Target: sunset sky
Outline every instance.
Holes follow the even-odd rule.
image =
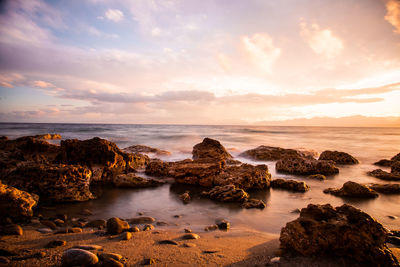
[[[349,116],[400,117],[400,0],[248,0],[177,0],[171,1],[139,0],[63,0],[57,1],[25,0],[0,1],[0,121],[29,122],[173,123],[202,124],[243,124],[317,117],[344,117]]]

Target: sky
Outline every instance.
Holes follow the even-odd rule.
[[[351,117],[400,118],[400,0],[220,0],[117,0],[113,1],[101,0],[11,0],[0,2],[0,122],[148,123],[183,124],[261,124],[266,122],[330,117],[334,118]]]

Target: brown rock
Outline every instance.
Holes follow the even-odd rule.
[[[319,174],[329,175],[334,174],[338,174],[339,170],[335,165],[334,161],[323,160],[319,160],[300,158],[283,158],[285,159],[278,160],[276,164],[276,171],[280,172],[292,174],[306,175]]]
[[[54,241],[50,241],[46,246],[46,248],[53,248],[61,246],[65,246],[67,243],[67,241],[63,240],[52,240]]]
[[[257,199],[249,199],[243,203],[242,206],[243,208],[250,209],[254,208],[263,209],[266,207],[266,203],[264,201]]]
[[[0,234],[3,235],[15,235],[19,236],[23,235],[23,231],[22,227],[16,224],[10,224],[8,225],[2,226],[0,229]]]
[[[160,156],[170,156],[171,154],[171,152],[164,150],[162,150],[155,148],[143,145],[133,145],[123,149],[124,152],[131,153],[153,153]]]
[[[97,255],[98,256],[100,260],[111,259],[113,259],[117,261],[120,261],[123,257],[122,255],[115,253],[98,252]]]
[[[358,164],[359,162],[358,160],[346,152],[332,151],[327,150],[327,151],[322,152],[319,158],[319,160],[331,160],[335,162],[337,164],[350,165],[354,164]]]
[[[219,219],[221,220],[216,220],[216,224],[220,230],[226,230],[230,229],[230,222],[224,219]]]
[[[400,174],[393,173],[389,173],[380,169],[377,169],[367,173],[372,176],[383,180],[394,181],[400,181]]]
[[[340,207],[333,208],[330,204],[322,205],[317,205],[309,204],[307,208],[302,209],[299,218],[286,224],[285,228],[282,228],[280,237],[281,249],[286,252],[297,254],[308,257],[311,256],[322,256],[327,255],[351,258],[361,264],[380,266],[397,266],[398,262],[386,245],[386,241],[388,233],[384,227],[372,217],[358,209],[346,204]]]
[[[308,157],[312,158],[311,156],[307,156],[307,155],[299,151],[292,149],[286,149],[278,147],[266,146],[262,145],[258,147],[257,148],[248,150],[244,152],[239,155],[240,156],[253,159],[255,160],[266,161],[273,161],[278,160],[289,157],[289,158],[294,157],[298,157],[302,158],[304,157]]]
[[[329,188],[324,190],[323,192],[325,193],[329,193],[337,196],[344,197],[368,198],[374,198],[378,197],[378,194],[373,190],[364,185],[356,183],[356,182],[349,181],[345,183],[344,183],[342,188],[340,189]]]
[[[179,194],[179,198],[183,201],[184,204],[188,204],[190,202],[191,198],[189,194],[189,191],[186,191],[186,192],[180,195]]]
[[[394,161],[391,167],[391,173],[393,174],[400,175],[400,161]]]
[[[307,177],[308,179],[321,180],[326,180],[326,176],[321,174],[313,174],[315,175],[310,175]]]
[[[57,226],[54,222],[47,220],[41,220],[40,223],[45,226],[49,227],[50,229],[54,230],[58,227]]]
[[[48,134],[44,134],[32,136],[35,138],[47,140],[62,139],[61,135],[57,134],[52,134],[46,133]]]
[[[103,265],[101,266],[114,267],[124,267],[124,264],[112,258],[108,258],[103,260]]]
[[[204,138],[202,142],[198,144],[196,144],[193,148],[192,154],[194,160],[199,159],[205,159],[222,160],[231,159],[232,157],[221,144],[219,141],[209,138]]]
[[[309,190],[309,186],[304,182],[297,181],[293,180],[281,179],[276,179],[271,181],[271,186],[272,188],[276,188],[285,189],[298,192],[305,192]]]
[[[98,263],[98,258],[96,255],[89,251],[81,249],[73,248],[74,249],[69,249],[67,250],[63,253],[61,261],[62,261],[62,266],[92,266]]]
[[[373,185],[369,185],[369,189],[370,188],[375,191],[380,193],[387,194],[400,194],[400,184],[371,184]]]
[[[151,223],[155,222],[155,218],[151,217],[144,216],[138,217],[137,217],[129,219],[126,220],[131,224],[144,224]]]
[[[374,165],[386,167],[391,167],[391,166],[393,162],[393,161],[385,159],[381,159],[383,160],[379,160],[379,161],[374,163]]]
[[[150,231],[154,229],[154,226],[151,224],[146,224],[143,229],[143,231]]]
[[[85,227],[100,228],[102,228],[106,227],[106,223],[108,223],[104,220],[100,219],[96,220],[95,220],[88,222],[86,225],[85,223]]]
[[[126,174],[120,174],[113,178],[113,182],[114,186],[118,187],[133,188],[140,188],[155,187],[164,184],[163,182],[153,179],[148,179],[141,177],[138,176],[133,173],[130,173]]]
[[[130,240],[132,237],[132,233],[130,232],[123,232],[120,236],[121,240]]]
[[[140,232],[140,229],[137,227],[135,226],[130,228],[126,231],[133,232]]]
[[[244,189],[236,188],[234,184],[233,186],[232,184],[230,185],[220,186],[216,186],[209,191],[207,192],[203,192],[202,195],[210,198],[211,199],[223,202],[245,202],[249,197],[248,193],[243,190]]]
[[[108,233],[113,235],[122,233],[124,231],[128,230],[130,227],[128,223],[116,217],[114,217],[107,220],[107,222],[106,227],[107,225],[107,231]]]
[[[185,235],[181,237],[184,239],[188,239],[186,240],[193,239],[199,239],[200,237],[199,235],[192,233],[187,233],[189,234],[185,234]]]

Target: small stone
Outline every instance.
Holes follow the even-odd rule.
[[[53,221],[56,225],[61,226],[65,224],[66,223],[62,220],[60,219],[56,219]]]
[[[178,243],[172,240],[162,240],[157,243],[162,244],[167,244],[174,245],[178,245]]]
[[[98,228],[102,228],[106,227],[106,223],[108,223],[104,220],[100,219],[96,220],[93,220],[91,221],[86,224],[85,223],[85,227]]]
[[[278,264],[280,261],[280,257],[274,257],[272,258],[271,258],[268,264],[269,265]]]
[[[132,237],[132,233],[130,232],[123,232],[120,236],[121,240],[130,240]]]
[[[67,241],[63,240],[52,240],[54,241],[50,241],[46,246],[48,248],[53,248],[61,246],[65,246],[67,243]]]
[[[150,224],[146,224],[143,229],[143,231],[149,231],[154,229],[154,226]]]
[[[42,224],[53,230],[55,230],[57,227],[55,223],[51,221],[47,220],[42,220],[41,222],[40,220],[41,224]]]
[[[216,225],[209,225],[211,226],[206,226],[204,229],[204,231],[214,231],[218,229],[218,226]]]
[[[62,256],[62,266],[90,266],[98,263],[98,257],[94,254],[86,250],[76,248],[72,248],[65,251]]]
[[[156,222],[156,225],[159,226],[167,226],[168,224],[168,223],[161,221]]]
[[[53,230],[49,228],[40,228],[35,230],[41,233],[47,234],[48,233],[53,233]]]
[[[146,217],[142,216],[144,217],[139,217],[133,218],[126,220],[131,224],[142,224],[151,223],[155,222],[155,218],[151,217]]]
[[[393,219],[393,220],[397,219],[397,216],[389,215],[388,218]]]
[[[106,223],[107,228],[107,232],[110,234],[119,234],[126,230],[128,230],[130,227],[128,223],[127,222],[116,217],[114,217],[107,220],[107,225]]]
[[[181,218],[183,216],[179,215],[175,215],[172,217],[177,218]]]
[[[183,246],[186,247],[196,247],[197,245],[193,243],[184,243]]]
[[[11,261],[7,258],[3,256],[0,256],[0,264],[9,264],[10,262]]]
[[[148,258],[143,260],[143,265],[151,265],[156,263],[156,260],[152,258]]]
[[[99,245],[77,245],[72,248],[74,248],[86,250],[91,251],[99,251],[103,250],[103,247]]]
[[[230,227],[230,222],[226,221],[228,220],[223,219],[222,220],[218,220],[217,219],[216,224],[220,230],[228,230]]]
[[[186,191],[186,192],[180,195],[179,194],[179,198],[183,201],[184,204],[188,204],[190,202],[191,198],[189,194],[189,191]]]
[[[66,214],[56,214],[56,217],[59,219],[65,221],[63,222],[67,221],[68,217]]]
[[[188,233],[192,233],[192,230],[187,228],[183,230],[185,231],[183,232]]]
[[[213,254],[219,252],[218,250],[204,250],[203,253],[206,254]]]
[[[20,236],[23,235],[23,230],[20,225],[14,224],[10,224],[12,225],[8,225],[4,226],[1,230],[1,233],[4,235],[16,235]]]
[[[198,235],[193,233],[190,233],[186,234],[181,238],[186,239],[198,239],[201,237]]]
[[[100,252],[96,255],[100,258],[99,259],[103,260],[108,259],[113,259],[118,261],[122,259],[123,257],[122,255],[114,253],[110,253]]]
[[[141,212],[137,212],[137,215],[142,216],[144,214]]]
[[[131,232],[140,232],[140,229],[137,227],[135,226],[130,228],[126,231]]]
[[[319,180],[323,181],[321,180],[326,180],[326,176],[321,174],[316,174],[312,175],[310,175],[306,178],[310,179]]]

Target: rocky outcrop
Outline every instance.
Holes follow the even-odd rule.
[[[380,193],[387,194],[400,194],[400,184],[372,184],[368,187],[375,191]]]
[[[344,197],[365,198],[375,198],[379,196],[376,192],[365,185],[359,184],[355,182],[349,181],[345,183],[344,183],[342,188],[339,189],[331,188],[326,189],[322,192],[332,194],[336,196]]]
[[[305,153],[292,149],[286,149],[278,147],[267,146],[261,145],[259,147],[245,151],[239,155],[239,156],[262,161],[272,161],[279,160],[285,158],[299,157],[302,158],[311,158],[313,157]]]
[[[10,185],[25,191],[39,195],[41,200],[58,202],[81,201],[85,201],[94,198],[89,189],[91,175],[91,171],[84,167],[80,166],[57,164],[59,165],[35,165],[22,165],[18,167],[3,179]]]
[[[32,136],[35,138],[47,140],[51,140],[62,139],[62,136],[59,134],[54,134],[46,133],[48,134],[43,134]]]
[[[297,157],[291,158],[286,158],[276,161],[276,170],[279,172],[292,174],[305,175],[321,174],[326,175],[330,175],[339,173],[339,169],[336,167],[334,162],[329,160],[321,160],[309,159]]]
[[[400,174],[396,173],[391,173],[384,171],[381,169],[377,169],[367,173],[372,176],[383,180],[394,181],[400,181]]]
[[[400,175],[400,161],[396,161],[392,164],[391,169],[391,173],[398,175]]]
[[[33,208],[37,205],[39,198],[36,194],[30,194],[26,192],[4,184],[0,180],[0,214],[2,214],[0,222],[7,217],[11,218],[14,221],[25,221],[33,216]]]
[[[301,192],[305,192],[309,190],[309,187],[305,182],[301,181],[302,182],[299,181],[283,179],[275,179],[271,181],[271,187],[273,188],[286,189],[292,191]]]
[[[376,165],[386,167],[391,167],[394,163],[399,162],[400,162],[400,153],[397,154],[390,159],[391,160],[385,159],[379,160],[379,161],[374,163],[374,165]]]
[[[113,185],[117,187],[132,188],[140,188],[155,187],[164,184],[163,182],[153,179],[148,179],[141,177],[138,176],[134,173],[130,173],[126,174],[120,174],[115,177],[112,181]]]
[[[231,184],[230,185],[220,186],[216,186],[209,191],[202,192],[202,196],[208,197],[208,198],[222,202],[244,202],[249,198],[249,194],[242,189],[238,188],[235,185]]]
[[[231,159],[232,157],[221,144],[219,141],[209,138],[204,138],[204,139],[201,143],[197,144],[193,147],[192,156],[193,154],[193,160],[202,159],[223,160]]]
[[[154,154],[160,156],[170,156],[171,154],[171,152],[165,150],[161,150],[157,148],[155,148],[143,145],[134,145],[121,149],[125,152],[130,153],[140,153],[145,154],[149,153]]]
[[[310,175],[307,177],[308,179],[319,180],[321,181],[326,180],[326,176],[321,174],[313,174],[315,175]]]
[[[371,266],[398,266],[398,262],[386,245],[388,231],[378,222],[372,217],[358,209],[346,204],[340,207],[333,208],[330,204],[322,205],[317,205],[309,204],[307,208],[302,209],[299,218],[289,223],[281,230],[280,238],[280,242],[281,249],[285,252],[305,256],[323,256],[328,255],[336,257],[346,257],[354,260],[361,264],[365,264]]]
[[[331,160],[335,162],[337,164],[350,165],[354,164],[358,164],[359,162],[358,160],[346,152],[332,151],[327,150],[327,151],[322,152],[319,158],[319,160]]]
[[[242,164],[238,166],[230,166],[222,170],[214,179],[213,185],[222,186],[232,184],[236,186],[245,190],[252,188],[253,189],[264,189],[270,187],[271,175],[268,170],[268,166],[263,164],[254,166],[249,164]]]

